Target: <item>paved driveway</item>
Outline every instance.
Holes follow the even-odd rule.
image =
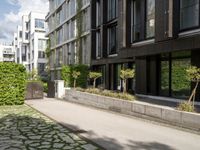
[[[46,99],[44,100],[32,100],[25,102],[43,113],[61,123],[74,130],[81,135],[93,141],[109,150],[173,150],[200,150],[200,135],[198,135],[159,125],[151,123],[151,122],[136,118],[131,118],[117,114],[105,111],[87,107],[62,101],[54,99]]]

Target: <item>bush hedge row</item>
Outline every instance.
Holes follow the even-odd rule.
[[[86,65],[66,65],[68,66],[63,66],[61,72],[61,76],[62,80],[66,81],[65,82],[65,86],[72,87],[73,87],[73,83],[74,79],[73,80],[72,73],[73,71],[77,71],[81,73],[78,79],[77,80],[77,87],[86,88],[87,86],[87,81],[89,73],[89,67]]]
[[[3,62],[0,62],[0,105],[20,105],[24,103],[25,95],[26,76],[26,70],[24,66],[19,64]]]

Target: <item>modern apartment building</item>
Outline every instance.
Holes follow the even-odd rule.
[[[45,54],[47,40],[46,35],[45,37],[46,33],[47,26],[45,22],[45,18],[46,14],[45,13],[35,12],[31,12],[29,13],[31,14],[22,16],[22,25],[17,27],[17,31],[14,35],[14,45],[16,52],[16,62],[22,64],[26,67],[27,71],[37,70],[40,75],[46,74],[45,73],[45,68],[47,61]]]
[[[90,24],[91,26],[90,19],[90,0],[49,0],[49,12],[47,16],[46,15],[46,20],[48,23],[49,30],[47,31],[47,35],[50,41],[50,47],[51,51],[50,60],[51,80],[60,79],[61,75],[60,71],[62,65],[79,64],[84,64],[89,65],[91,56],[91,49]]]
[[[105,88],[113,90],[122,90],[121,81],[119,75],[121,68],[136,68],[136,80],[129,80],[128,89],[140,95],[162,96],[183,99],[188,98],[192,88],[194,85],[186,79],[186,70],[190,65],[194,65],[200,67],[200,16],[200,7],[199,0],[127,0],[91,0],[91,21],[92,29],[91,38],[93,42],[91,43],[92,55],[91,53],[92,59],[91,64],[94,70],[102,71],[104,76],[98,83]],[[197,100],[200,101],[200,91],[199,89],[197,95]]]
[[[12,45],[6,44],[0,44],[0,62],[15,62],[15,54],[14,47]]]

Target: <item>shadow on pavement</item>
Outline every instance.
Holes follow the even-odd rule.
[[[131,148],[129,149],[138,150],[177,150],[173,148],[172,147],[165,144],[160,143],[156,142],[141,142],[129,141],[130,143],[131,144],[127,146]]]
[[[99,145],[105,149],[108,150],[177,150],[173,148],[172,147],[165,144],[160,143],[156,142],[141,142],[130,140],[129,139],[128,144],[124,145],[115,139],[107,137],[100,137],[92,131],[91,130],[87,131],[81,129],[77,126],[69,124],[64,123],[60,123],[65,126],[73,131],[73,132],[85,137],[88,139],[92,140],[95,143]],[[112,130],[111,128],[110,130]]]
[[[61,150],[70,149],[87,149],[87,147],[91,147],[95,149],[97,149],[97,147],[84,140],[80,138],[75,134],[71,132],[67,129],[54,122],[47,118],[36,114],[32,115],[35,117],[30,116],[13,114],[11,114],[1,117],[0,115],[0,150],[18,150],[27,149],[25,150],[34,149],[40,149],[53,150],[57,149]]]

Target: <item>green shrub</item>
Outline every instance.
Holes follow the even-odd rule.
[[[20,105],[24,103],[25,95],[26,77],[26,70],[24,66],[22,65],[17,64],[13,63],[9,63],[1,62],[0,65],[0,105]]]
[[[82,92],[86,92],[99,95],[111,97],[125,100],[134,100],[134,96],[127,93],[119,93],[107,90],[102,90],[95,88],[91,88],[87,89],[77,88],[77,90]]]
[[[48,91],[48,84],[44,82],[43,83],[43,88],[45,93],[49,92]]]
[[[74,71],[79,72],[80,72],[80,75],[77,80],[76,85],[77,87],[86,88],[87,86],[87,80],[89,72],[89,67],[86,65],[70,65],[68,66],[63,66],[61,72],[61,76],[62,80],[66,81],[65,82],[65,86],[73,87],[74,85],[74,80],[72,74]]]
[[[71,67],[69,66],[63,66],[61,72],[61,76],[62,80],[66,81],[65,82],[65,86],[67,87],[70,86],[70,81],[71,71]]]
[[[177,109],[181,111],[194,112],[194,108],[192,103],[190,102],[183,102],[179,104]]]
[[[77,87],[86,88],[87,86],[87,81],[89,73],[89,67],[86,65],[84,65],[80,64],[82,65],[73,65],[71,71],[71,72],[76,71],[76,72],[80,72],[80,76],[78,77],[76,85]],[[73,82],[74,80],[72,76],[71,77],[71,82],[72,80],[71,84],[71,88],[73,86]]]

